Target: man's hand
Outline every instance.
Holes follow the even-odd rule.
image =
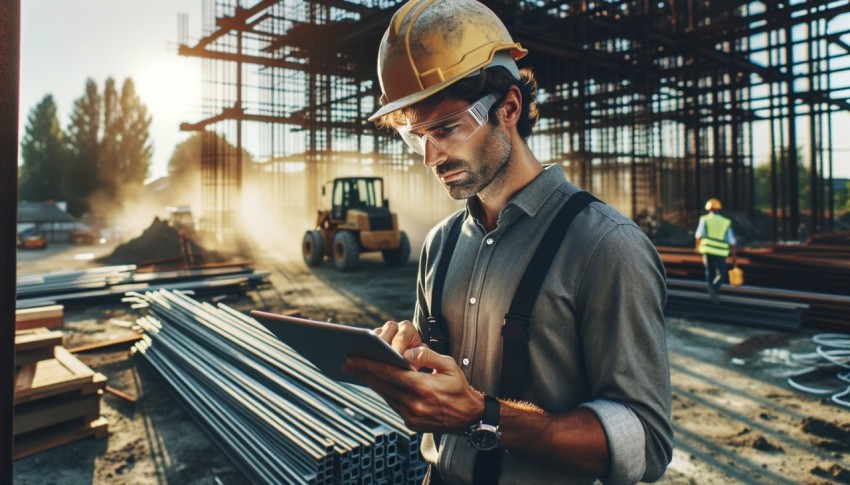
[[[385,325],[381,330],[381,336],[399,348],[407,347],[403,353],[404,358],[416,369],[425,368],[434,369],[431,373],[408,371],[365,358],[351,357],[346,360],[343,370],[356,376],[381,396],[399,414],[410,429],[420,432],[435,432],[463,434],[471,423],[483,415],[483,396],[469,385],[463,373],[451,357],[439,354],[421,345],[412,346],[408,344],[419,340],[417,331],[415,339],[405,333],[403,321],[401,326]],[[388,337],[394,327],[397,331],[393,336]]]
[[[375,329],[374,332],[401,354],[404,355],[407,350],[418,347],[422,345],[420,334],[413,324],[406,320],[401,322],[388,321],[381,327]]]

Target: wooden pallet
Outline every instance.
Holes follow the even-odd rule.
[[[91,394],[103,388],[107,380],[102,374],[96,373],[69,352],[63,347],[57,345],[54,349],[54,358],[26,364],[16,369],[15,384],[15,404],[40,399],[73,391],[78,391],[82,394]]]
[[[20,330],[16,331],[14,345],[16,367],[37,361],[50,359],[54,357],[54,347],[63,345],[63,333],[60,331],[52,331],[44,327],[37,327],[39,328]]]
[[[15,436],[13,456],[15,460],[85,438],[102,438],[108,436],[108,420],[102,416],[90,421],[83,421],[77,420],[63,423],[33,431],[19,436]]]
[[[14,459],[20,458],[86,437],[102,437],[108,435],[108,422],[100,414],[100,403],[107,381],[106,376],[95,372],[60,345],[51,347],[52,354],[51,358],[25,363],[16,367],[14,400],[15,408],[14,435],[15,444]],[[30,332],[34,336],[31,340],[23,339],[22,344],[25,349],[44,347],[50,339],[40,336],[45,332]]]
[[[36,430],[62,423],[81,419],[88,422],[100,417],[100,403],[102,391],[94,394],[84,395],[77,393],[71,393],[24,403],[15,407],[14,428],[14,435],[16,436]]]

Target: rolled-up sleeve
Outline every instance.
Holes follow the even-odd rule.
[[[594,411],[601,421],[608,440],[610,457],[609,476],[602,481],[607,484],[631,483],[656,480],[662,476],[672,458],[673,434],[670,422],[671,390],[668,358],[665,338],[663,310],[666,300],[666,285],[663,266],[652,244],[637,227],[629,224],[620,224],[615,226],[600,240],[586,269],[578,295],[581,311],[577,318],[593,400],[582,405]]]

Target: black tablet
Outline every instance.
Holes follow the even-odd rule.
[[[368,329],[306,319],[260,311],[252,310],[250,314],[279,339],[294,349],[330,377],[336,380],[362,385],[362,382],[353,376],[342,371],[342,365],[348,356],[364,357],[396,366],[406,370],[415,370],[399,353],[372,331]]]

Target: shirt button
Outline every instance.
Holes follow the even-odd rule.
[[[469,360],[468,358],[463,358],[462,363],[464,366],[468,366],[470,361]]]
[[[492,245],[494,241],[493,240],[492,238],[488,238],[486,241],[487,246],[488,245]]]
[[[470,303],[471,304],[475,304],[477,300],[475,299],[477,298],[473,297],[469,299]]]

